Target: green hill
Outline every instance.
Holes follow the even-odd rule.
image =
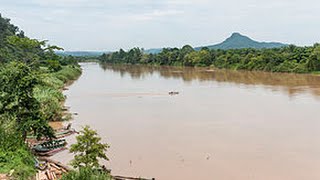
[[[239,33],[233,33],[231,36],[221,43],[218,44],[205,46],[197,47],[193,48],[196,50],[201,50],[202,48],[217,49],[227,50],[230,49],[242,49],[246,48],[261,49],[280,48],[280,47],[289,46],[286,44],[275,42],[260,42],[253,40],[250,38]],[[149,49],[145,50],[145,53],[149,53],[154,54],[160,53],[163,49],[161,48],[156,48],[154,49]]]
[[[223,50],[230,49],[238,49],[249,48],[260,49],[267,48],[265,49],[273,48],[277,48],[285,46],[287,46],[287,44],[280,43],[276,42],[260,42],[253,40],[250,38],[239,33],[233,33],[231,36],[221,43],[214,45],[212,45],[194,48],[197,50],[202,49],[200,48],[206,47],[210,49],[225,49]]]

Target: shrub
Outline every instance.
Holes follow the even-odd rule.
[[[5,131],[3,127],[0,127],[0,173],[7,173],[11,171],[12,170],[14,170],[13,176],[17,179],[21,179],[22,180],[27,179],[32,176],[35,172],[33,155],[31,153],[28,149],[19,135],[13,131],[6,130]]]
[[[83,167],[78,170],[80,171],[72,171],[67,174],[63,175],[64,176],[60,179],[63,180],[110,180],[112,179],[111,175],[105,172],[103,172],[99,170],[95,170],[91,168],[87,168]]]

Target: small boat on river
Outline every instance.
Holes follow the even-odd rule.
[[[67,143],[65,139],[57,139],[59,140],[54,140],[43,142],[39,144],[33,146],[32,149],[36,155],[43,156],[51,156],[61,151],[66,149],[66,147]]]
[[[57,139],[65,137],[73,134],[78,133],[75,129],[71,128],[71,123],[67,125],[67,127],[56,130],[55,135]]]
[[[170,94],[168,95],[178,95],[179,93],[180,92],[172,91],[168,93]]]
[[[56,139],[58,139],[66,137],[76,133],[78,133],[75,129],[71,128],[71,124],[68,124],[66,127],[55,130],[55,135]],[[28,135],[27,138],[28,139],[36,139],[37,137],[32,135]]]

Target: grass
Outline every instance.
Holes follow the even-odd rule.
[[[78,78],[81,74],[81,70],[79,66],[73,65],[69,65],[71,66],[64,66],[60,71],[53,73],[47,73],[42,75],[42,81],[43,81],[42,85],[35,88],[34,91],[35,98],[40,102],[41,106],[41,111],[43,115],[48,121],[52,121],[61,120],[63,115],[61,104],[65,99],[65,98],[61,90],[65,84]]]
[[[70,65],[72,66],[65,66],[59,71],[52,74],[53,76],[54,77],[60,80],[64,83],[67,83],[68,81],[72,81],[78,78],[81,74],[81,69],[80,67],[75,65]]]
[[[53,121],[54,120],[58,120],[62,118],[62,112],[61,103],[59,103],[65,99],[64,96],[60,90],[47,86],[39,86],[34,89],[34,95],[36,99],[40,102],[41,106],[41,112],[45,119]]]

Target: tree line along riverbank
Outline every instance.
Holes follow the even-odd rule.
[[[203,67],[208,67],[224,69],[243,70],[257,71],[280,72],[303,73],[315,73],[320,71],[320,44],[314,44],[313,46],[305,47],[300,47],[293,45],[291,45],[279,48],[265,49],[232,49],[226,50],[203,48],[200,51],[195,49],[189,45],[184,46],[181,48],[164,48],[160,53],[152,54],[145,53],[144,49],[135,48],[125,51],[121,49],[115,52],[102,54],[98,59],[102,62],[108,63],[127,64],[142,64],[159,65],[180,66]]]
[[[54,51],[62,48],[50,45],[45,41],[28,38],[22,30],[10,23],[10,19],[4,18],[0,15],[0,113],[0,174],[7,174],[10,172],[11,178],[18,179],[28,179],[34,176],[36,171],[35,166],[35,158],[25,141],[28,135],[32,135],[38,138],[54,138],[54,130],[49,126],[48,122],[53,121],[59,121],[64,120],[64,114],[62,106],[65,99],[62,90],[65,84],[78,78],[81,74],[81,69],[74,58],[70,56],[66,57],[57,56]]]
[[[62,107],[63,102],[65,98],[61,91],[66,82],[76,79],[81,73],[81,69],[76,65],[63,66],[62,69],[56,72],[47,72],[44,66],[37,70],[31,68],[26,64],[19,62],[11,62],[0,66],[0,81],[1,85],[0,90],[1,95],[0,100],[0,119],[1,123],[0,128],[0,173],[7,173],[14,169],[12,176],[18,179],[26,179],[35,173],[35,163],[34,156],[25,142],[27,134],[35,136],[39,138],[45,137],[50,138],[54,138],[54,130],[47,124],[51,121],[62,121],[64,113]]]

